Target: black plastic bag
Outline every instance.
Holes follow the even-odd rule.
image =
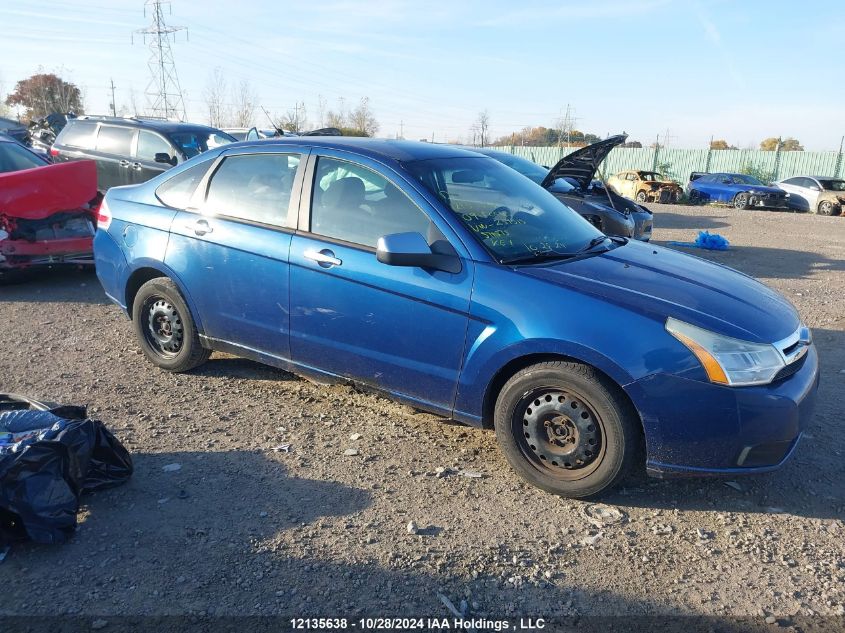
[[[0,442],[0,543],[28,539],[41,543],[62,543],[74,533],[81,494],[118,485],[128,480],[132,473],[132,461],[127,451],[100,421],[88,419],[84,407],[58,407],[18,397],[0,395],[0,432],[6,435],[4,444]]]

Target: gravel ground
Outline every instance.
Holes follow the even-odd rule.
[[[78,615],[93,619],[97,629],[117,614],[152,615],[449,616],[438,591],[476,617],[554,617],[602,614],[690,614],[750,616],[752,622],[791,625],[805,617],[845,614],[845,487],[843,481],[845,354],[845,219],[717,208],[655,205],[655,241],[693,240],[700,228],[715,231],[731,240],[731,251],[696,253],[747,272],[787,295],[812,328],[821,354],[822,382],[818,410],[793,460],[776,473],[735,480],[656,481],[637,476],[601,502],[621,511],[624,520],[597,529],[587,519],[588,504],[553,497],[520,482],[497,449],[494,433],[463,427],[345,386],[322,387],[252,362],[215,354],[207,365],[186,376],[163,373],[144,360],[120,311],[106,301],[93,273],[55,273],[0,290],[0,321],[3,325],[0,390],[87,405],[132,451],[137,471],[128,485],[85,498],[77,535],[61,546],[16,545],[0,568],[0,614]],[[410,520],[421,533],[408,534]],[[290,452],[272,450],[290,443]]]

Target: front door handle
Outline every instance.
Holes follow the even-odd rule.
[[[193,230],[196,235],[201,236],[213,232],[213,227],[210,226],[207,220],[203,219],[200,219],[192,223],[189,223],[185,225],[188,230]]]
[[[333,252],[328,249],[323,249],[319,251],[312,249],[308,249],[303,253],[304,257],[316,262],[322,267],[327,268],[334,266],[339,266],[342,264],[342,260],[335,257]]]
[[[131,168],[137,171],[140,171],[142,167],[140,163],[138,162],[134,162],[131,164]]]
[[[120,167],[127,168],[128,168],[130,164],[128,160],[120,160],[119,163]]]

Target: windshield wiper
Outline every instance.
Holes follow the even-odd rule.
[[[525,264],[530,264],[553,260],[568,259],[573,257],[576,255],[574,254],[555,253],[548,252],[544,253],[533,253],[527,256],[522,256],[500,260],[501,263],[506,265]]]
[[[606,235],[602,235],[594,238],[584,247],[577,252],[581,253],[589,251],[609,239]]]

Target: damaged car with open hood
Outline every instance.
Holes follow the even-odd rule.
[[[0,282],[12,280],[25,271],[38,267],[57,265],[93,265],[93,238],[97,219],[96,212],[101,197],[97,190],[96,165],[89,160],[63,164],[54,164],[13,140],[0,138]]]
[[[582,216],[605,234],[647,241],[651,238],[653,226],[653,214],[649,209],[621,196],[595,178],[599,167],[613,148],[625,142],[627,135],[617,135],[579,149],[564,157],[550,169],[540,166],[527,159],[503,151],[487,148],[471,148],[472,150],[495,159],[541,185],[557,198]]]

